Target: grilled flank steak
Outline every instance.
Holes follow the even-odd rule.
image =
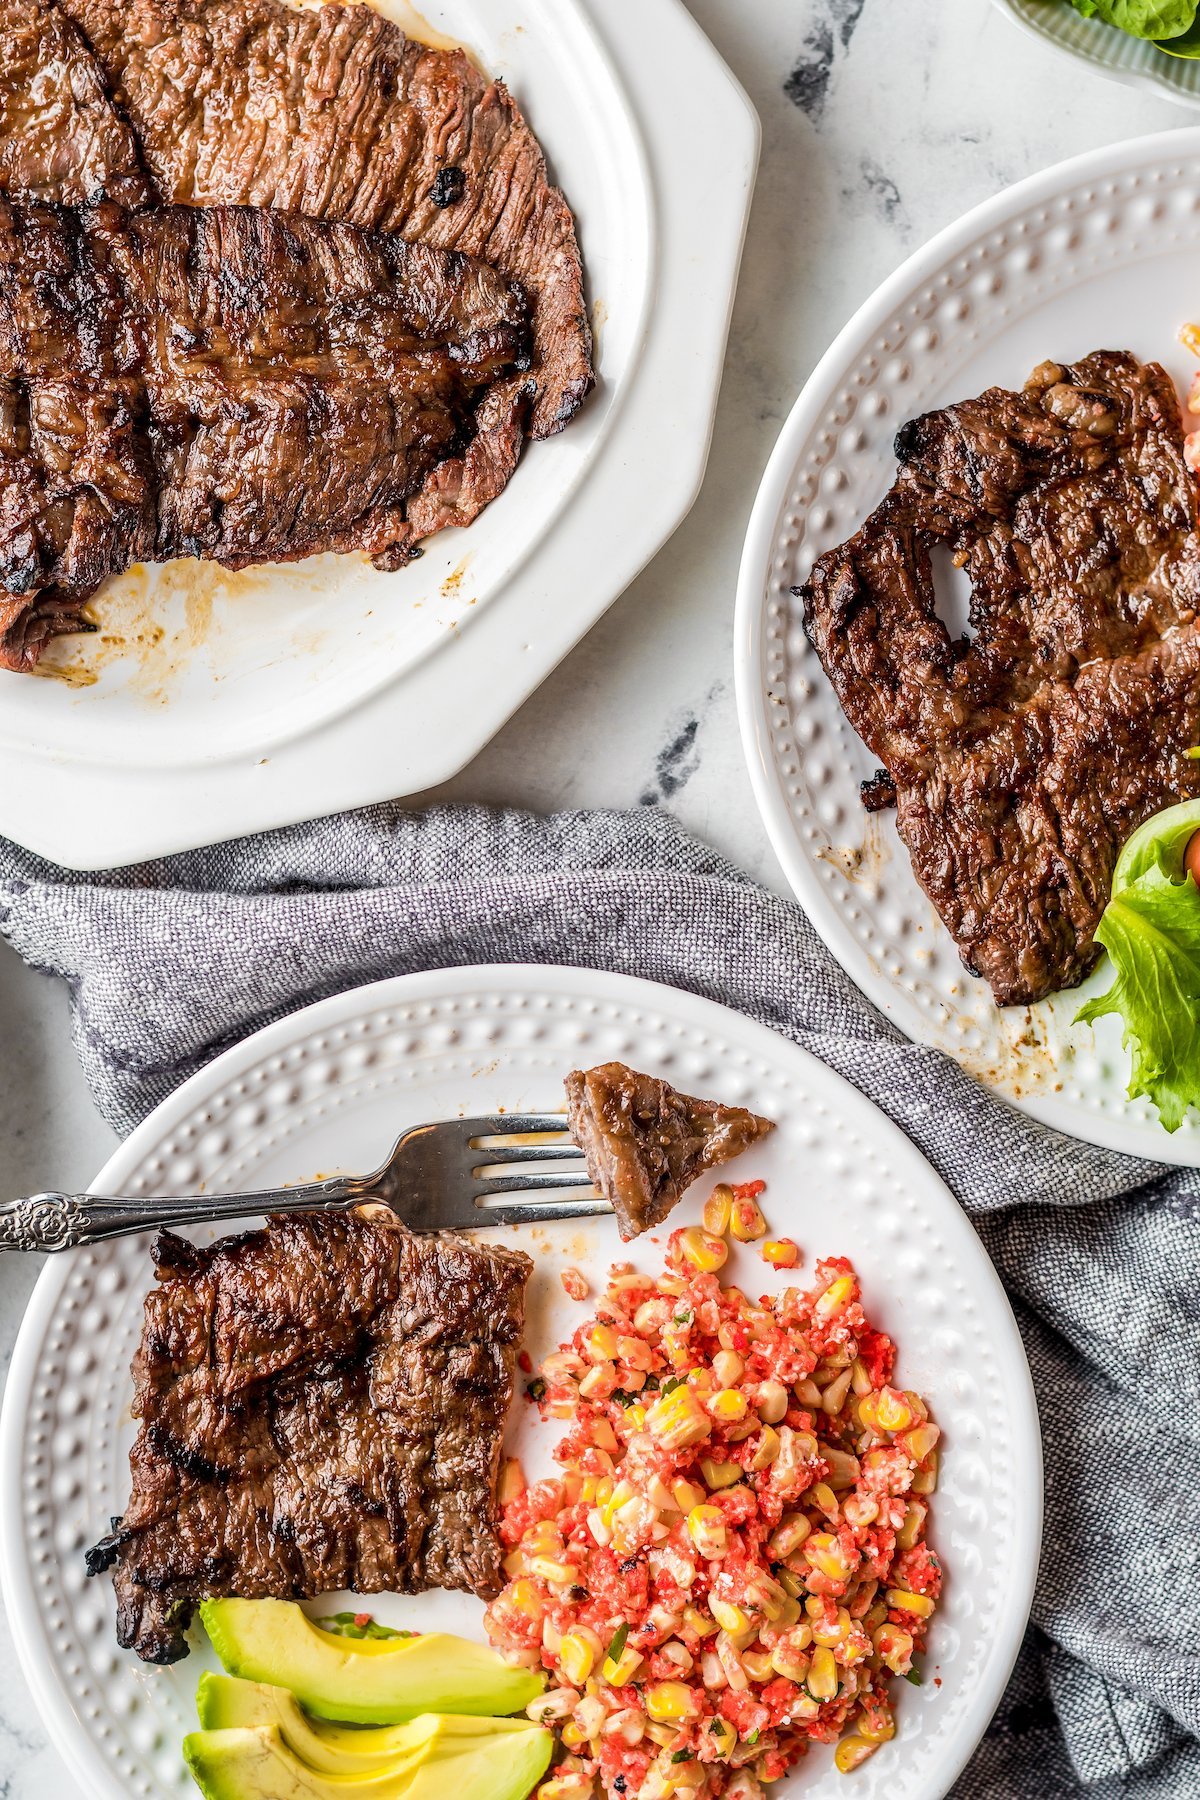
[[[849,721],[884,767],[870,787],[874,805],[894,791],[898,826],[918,879],[949,929],[969,970],[987,979],[999,1004],[1031,1002],[1082,979],[1099,954],[1094,939],[1120,847],[1135,828],[1160,808],[1200,791],[1200,771],[1183,753],[1200,738],[1200,545],[1195,478],[1185,462],[1179,401],[1167,372],[1125,353],[1099,352],[1074,365],[1043,364],[1020,393],[998,389],[907,423],[895,441],[901,469],[890,493],[854,537],[819,560],[801,594],[807,628]],[[947,545],[972,580],[971,636],[953,641],[938,614],[929,552]]]
[[[503,1583],[496,1519],[496,1477],[524,1319],[524,1289],[533,1264],[517,1250],[481,1248],[459,1235],[414,1236],[382,1208],[272,1218],[266,1229],[200,1249],[167,1232],[155,1245],[158,1282],[146,1298],[142,1339],[133,1366],[138,1436],[130,1456],[132,1492],[124,1517],[88,1557],[90,1574],[115,1565],[119,1642],[151,1663],[170,1663],[188,1654],[184,1633],[198,1600],[216,1596],[298,1599],[335,1591],[415,1593],[436,1586],[493,1596]]]

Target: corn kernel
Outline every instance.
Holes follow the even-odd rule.
[[[922,1463],[931,1453],[937,1444],[941,1434],[937,1426],[929,1422],[924,1422],[903,1432],[896,1437],[895,1442],[915,1463]]]
[[[801,1683],[806,1679],[810,1662],[809,1649],[812,1643],[812,1627],[806,1621],[790,1627],[774,1646],[771,1655],[771,1667],[780,1676],[797,1684]]]
[[[642,1663],[643,1658],[640,1652],[627,1644],[622,1649],[617,1659],[606,1655],[601,1671],[605,1681],[612,1687],[626,1687]]]
[[[1200,356],[1200,327],[1194,324],[1186,324],[1180,328],[1178,335],[1179,341],[1195,355]]]
[[[806,1679],[807,1688],[812,1697],[822,1702],[835,1697],[838,1685],[838,1675],[836,1662],[831,1649],[819,1647],[814,1650]]]
[[[688,1386],[682,1386],[656,1400],[648,1410],[646,1421],[648,1431],[668,1449],[677,1450],[696,1445],[711,1434],[711,1424],[694,1392]]]
[[[505,1507],[526,1491],[526,1481],[519,1461],[514,1458],[506,1458],[502,1464],[497,1489],[498,1500],[501,1507]]]
[[[856,1359],[852,1365],[852,1385],[855,1395],[861,1398],[873,1393],[873,1385],[869,1374],[861,1359]]]
[[[864,1714],[858,1724],[858,1731],[868,1743],[877,1744],[889,1741],[895,1736],[895,1720],[891,1713],[881,1707]]]
[[[891,1608],[907,1612],[917,1617],[926,1618],[931,1616],[935,1609],[935,1603],[927,1596],[909,1591],[893,1589],[886,1592],[886,1604]]]
[[[755,1400],[755,1406],[759,1416],[765,1424],[774,1425],[781,1423],[785,1416],[790,1402],[788,1391],[780,1381],[770,1379],[759,1383]]]
[[[592,1362],[596,1363],[614,1360],[617,1354],[618,1339],[615,1330],[605,1323],[596,1323],[585,1336],[584,1343],[586,1353]]]
[[[741,1242],[752,1242],[764,1237],[767,1229],[765,1218],[756,1201],[747,1197],[734,1199],[731,1211],[730,1229],[734,1238]]]
[[[572,1566],[545,1556],[533,1556],[529,1562],[530,1573],[539,1579],[555,1585],[571,1585],[576,1580],[577,1570]]]
[[[744,1393],[734,1388],[726,1388],[714,1394],[708,1404],[708,1410],[712,1417],[722,1424],[736,1424],[745,1419],[749,1409],[749,1404]]]
[[[708,1730],[708,1737],[719,1759],[726,1759],[737,1746],[738,1735],[735,1729],[727,1720],[718,1716],[711,1721]]]
[[[671,1489],[677,1509],[686,1514],[704,1503],[707,1497],[704,1489],[696,1484],[680,1478],[673,1482]]]
[[[722,1350],[714,1356],[712,1366],[713,1374],[718,1385],[722,1389],[735,1388],[745,1374],[745,1364],[743,1359],[736,1351]]]
[[[928,1495],[936,1490],[938,1479],[939,1455],[935,1449],[923,1461],[922,1465],[914,1476],[911,1486],[912,1493],[918,1495]]]
[[[750,1461],[750,1470],[757,1472],[770,1467],[778,1458],[780,1451],[780,1436],[770,1425],[764,1425],[759,1437],[759,1442]]]
[[[912,1549],[921,1537],[928,1511],[928,1507],[922,1501],[916,1500],[908,1505],[904,1520],[896,1536],[897,1547],[903,1550]]]
[[[717,1559],[725,1554],[728,1543],[727,1531],[724,1516],[719,1509],[709,1505],[702,1505],[692,1509],[687,1518],[687,1527],[692,1543],[701,1555],[707,1559]]]
[[[823,1321],[830,1319],[845,1308],[852,1300],[855,1285],[853,1276],[845,1275],[835,1279],[816,1301],[814,1308],[814,1315]]]
[[[686,1628],[702,1638],[712,1635],[718,1628],[715,1620],[707,1614],[695,1607],[689,1605],[684,1608],[683,1623]]]
[[[829,1468],[828,1484],[833,1491],[844,1491],[855,1486],[860,1476],[860,1465],[857,1457],[832,1447],[823,1447],[823,1454]]]
[[[645,1690],[644,1703],[651,1719],[661,1723],[690,1719],[699,1711],[699,1702],[690,1687],[682,1682],[663,1681],[652,1685]]]
[[[519,1579],[511,1585],[507,1593],[507,1601],[517,1611],[532,1619],[540,1621],[544,1613],[544,1604],[541,1597],[533,1583],[526,1579]]]
[[[769,1540],[768,1548],[772,1561],[783,1560],[803,1545],[810,1536],[811,1524],[805,1516],[798,1513],[783,1519]]]
[[[526,1573],[528,1568],[525,1554],[518,1548],[507,1555],[502,1562],[502,1567],[506,1575],[511,1579]]]
[[[561,1734],[563,1742],[568,1748],[573,1749],[583,1746],[587,1741],[585,1734],[573,1721],[569,1720],[561,1727]]]
[[[744,1471],[737,1463],[721,1462],[706,1457],[700,1459],[700,1469],[709,1491],[717,1491],[734,1485],[742,1479]]]
[[[770,1652],[756,1652],[747,1650],[742,1653],[742,1664],[747,1673],[753,1681],[762,1684],[769,1682],[775,1673]]]
[[[814,1620],[811,1629],[814,1644],[828,1648],[835,1648],[845,1642],[849,1634],[851,1621],[848,1611],[843,1607],[839,1607],[832,1621],[823,1615],[820,1619]]]
[[[592,1423],[590,1433],[592,1442],[595,1447],[611,1452],[618,1450],[618,1442],[612,1427],[606,1418],[597,1418]]]
[[[835,1518],[838,1510],[838,1503],[835,1493],[828,1483],[818,1481],[812,1489],[812,1498],[818,1508],[831,1520]]]
[[[646,1408],[639,1403],[624,1409],[624,1419],[631,1433],[639,1433],[645,1428],[647,1416]]]
[[[821,1394],[821,1408],[830,1417],[836,1416],[842,1409],[850,1389],[852,1370],[848,1367],[843,1370],[828,1383]]]
[[[697,1270],[704,1273],[712,1273],[723,1267],[728,1258],[728,1247],[724,1241],[698,1227],[688,1227],[680,1234],[679,1249],[682,1256]]]
[[[704,1204],[702,1217],[705,1230],[718,1237],[723,1237],[729,1228],[730,1219],[734,1196],[731,1187],[725,1183],[718,1183]]]
[[[710,1594],[709,1605],[714,1618],[723,1631],[733,1639],[752,1631],[753,1627],[750,1617],[741,1607]]]
[[[858,1736],[851,1735],[844,1738],[838,1743],[834,1758],[837,1769],[843,1774],[852,1772],[864,1764],[875,1752],[878,1746]]]
[[[916,1422],[916,1416],[905,1395],[892,1388],[884,1387],[878,1394],[876,1400],[876,1428],[890,1434],[905,1431]]]
[[[831,1533],[814,1533],[805,1543],[803,1554],[812,1567],[832,1581],[839,1582],[849,1577],[850,1569],[838,1538]]]
[[[535,1800],[589,1800],[594,1788],[590,1777],[574,1774],[553,1778],[540,1784],[536,1791]],[[566,1728],[564,1728],[564,1742],[566,1735]]]
[[[609,1362],[595,1364],[583,1377],[579,1384],[579,1395],[586,1399],[606,1399],[616,1390],[618,1383],[615,1365]]]
[[[591,1674],[600,1651],[599,1641],[595,1634],[581,1627],[572,1630],[563,1637],[558,1651],[559,1665],[562,1673],[573,1686],[581,1687]]]
[[[906,1675],[911,1668],[913,1641],[911,1634],[899,1627],[885,1622],[876,1628],[872,1634],[873,1647],[882,1662],[896,1675]]]
[[[800,1260],[799,1248],[793,1240],[785,1238],[778,1240],[767,1240],[762,1243],[760,1253],[765,1263],[777,1268],[791,1268],[797,1266]]]

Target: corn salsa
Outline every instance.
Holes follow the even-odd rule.
[[[533,1391],[543,1417],[567,1426],[554,1454],[562,1475],[527,1486],[515,1462],[501,1472],[502,1527],[508,1582],[485,1615],[489,1637],[510,1658],[548,1671],[549,1689],[529,1710],[560,1733],[564,1755],[538,1790],[538,1800],[666,1800],[756,1800],[815,1744],[834,1745],[837,1768],[850,1773],[895,1734],[889,1679],[912,1674],[942,1587],[939,1562],[925,1541],[940,1435],[919,1395],[893,1386],[895,1346],[865,1318],[855,1269],[842,1257],[818,1262],[813,1283],[756,1299],[720,1280],[733,1240],[778,1269],[794,1267],[801,1253],[790,1240],[767,1239],[758,1183],[717,1187],[705,1208],[705,1225],[674,1231],[661,1278],[617,1264],[592,1316],[544,1362]]]

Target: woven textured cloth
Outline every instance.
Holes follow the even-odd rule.
[[[952,1791],[959,1800],[1041,1800],[1080,1792],[1096,1799],[1196,1800],[1200,1793],[1200,1461],[1200,1178],[1090,1148],[1041,1128],[991,1097],[938,1053],[906,1042],[864,999],[828,956],[800,909],[764,890],[656,809],[548,817],[470,809],[377,808],[100,876],[63,872],[10,845],[0,845],[0,929],[25,959],[70,984],[77,1049],[100,1110],[125,1132],[205,1060],[255,1029],[325,995],[394,974],[471,963],[526,961],[578,965],[639,975],[725,1002],[806,1047],[849,1079],[907,1132],[961,1200],[1004,1279],[1024,1333],[1041,1409],[1048,1481],[1045,1544],[1032,1626],[1010,1689],[976,1758]]]

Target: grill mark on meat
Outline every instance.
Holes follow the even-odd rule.
[[[200,1249],[163,1234],[154,1250],[158,1282],[146,1298],[143,1337],[132,1367],[139,1434],[130,1456],[132,1494],[124,1515],[86,1557],[89,1574],[114,1567],[119,1641],[149,1662],[172,1662],[187,1653],[183,1635],[198,1599],[217,1594],[293,1599],[350,1588],[362,1594],[457,1586],[490,1598],[504,1582],[494,1494],[532,1263],[517,1251],[481,1248],[460,1237],[414,1237],[389,1215],[358,1213],[277,1217],[264,1229]]]
[[[385,569],[407,561],[418,537],[471,520],[507,483],[519,454],[528,395],[518,374],[528,343],[524,295],[487,264],[396,237],[254,209],[177,207],[130,213],[109,205],[86,211],[0,204],[0,666],[28,668],[53,634],[80,628],[80,606],[103,579],[135,562],[191,554],[237,568],[329,550],[365,550]]]
[[[896,436],[899,478],[854,538],[820,559],[801,595],[806,627],[851,724],[879,759],[896,796],[898,828],[918,878],[953,936],[967,968],[989,981],[998,1004],[1029,1003],[1083,978],[1098,954],[1094,939],[1121,844],[1153,812],[1200,789],[1200,772],[1181,755],[1200,733],[1200,556],[1195,481],[1184,460],[1178,397],[1165,371],[1122,352],[1099,352],[1076,365],[1042,364],[1020,394],[999,389],[908,423]],[[971,641],[954,644],[937,616],[929,548],[947,543],[971,578]],[[877,775],[863,798],[883,794]]]
[[[85,204],[106,198],[131,206],[149,205],[157,197],[143,164],[135,136],[106,93],[103,75],[84,37],[51,0],[0,0],[0,193],[15,198]]]
[[[529,430],[535,438],[554,434],[570,420],[592,387],[591,342],[574,221],[562,193],[551,184],[541,149],[503,83],[487,81],[461,50],[431,50],[363,4],[294,8],[279,0],[63,0],[64,9],[88,40],[132,124],[163,198],[188,204],[265,206],[387,230],[491,260],[530,294],[536,385]]]

